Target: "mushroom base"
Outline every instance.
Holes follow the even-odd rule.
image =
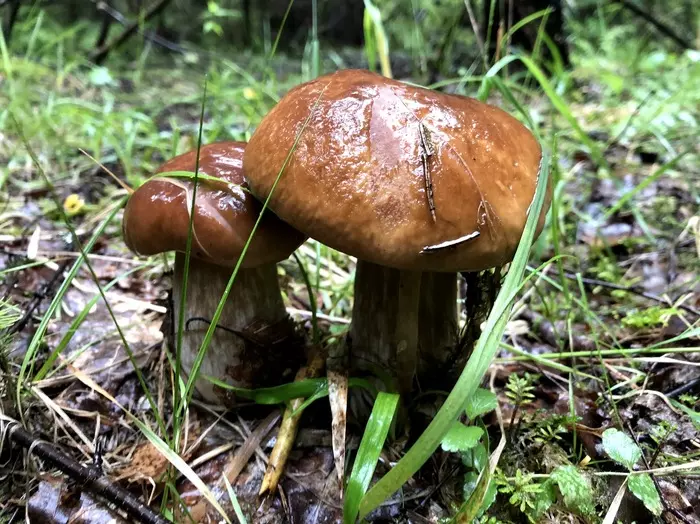
[[[490,312],[500,285],[500,271],[488,271],[464,274],[466,325],[460,330],[458,319],[458,289],[456,273],[410,272],[393,269],[358,260],[354,288],[355,298],[348,348],[350,374],[369,373],[379,377],[392,389],[405,395],[414,390],[414,380],[418,389],[450,390],[456,381],[481,333],[480,327]]]
[[[413,379],[418,367],[419,343],[419,318],[418,314],[420,299],[421,273],[394,269],[359,260],[356,268],[353,312],[348,347],[350,373],[370,373],[381,379],[390,390],[406,393],[412,389]]]
[[[289,344],[294,338],[294,326],[286,311],[281,294],[275,263],[254,268],[240,269],[233,284],[219,321],[201,365],[200,376],[194,386],[205,401],[232,406],[235,398],[231,391],[214,385],[203,376],[208,375],[237,387],[253,388],[279,384],[289,375],[290,380],[303,359],[303,350],[295,351]],[[182,335],[181,360],[183,375],[189,376],[209,325],[232,273],[232,269],[211,264],[191,258],[184,314],[185,324]],[[173,326],[169,333],[173,353],[175,352],[185,255],[177,252],[173,282]]]

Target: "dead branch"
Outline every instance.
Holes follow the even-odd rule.
[[[70,457],[63,453],[54,445],[38,438],[26,431],[18,422],[0,414],[0,437],[4,440],[5,436],[13,443],[26,449],[30,453],[41,459],[48,464],[58,469],[70,478],[78,482],[81,488],[122,510],[135,521],[144,524],[167,524],[167,520],[155,512],[134,495],[120,487],[96,468],[90,468],[80,464]]]
[[[45,284],[41,290],[34,293],[33,297],[30,301],[23,315],[20,319],[7,329],[7,334],[14,334],[23,330],[29,322],[33,315],[44,299],[52,295],[54,288],[71,262],[70,260],[64,260],[59,265],[53,276]]]
[[[170,0],[158,0],[150,7],[146,11],[143,16],[132,22],[113,40],[103,45],[91,53],[91,59],[97,64],[101,64],[106,58],[109,53],[120,46],[136,32],[141,22],[145,23],[158,14],[169,4]]]
[[[679,46],[685,50],[688,49],[693,49],[693,45],[681,37],[667,25],[655,19],[652,15],[638,7],[633,3],[627,0],[616,0],[616,2],[657,29],[659,32],[673,41]]]
[[[610,289],[628,292],[640,296],[649,300],[655,301],[670,307],[674,307],[674,304],[667,299],[654,294],[648,293],[633,286],[624,286],[612,283],[602,280],[584,277],[580,277],[581,282],[587,286],[598,286]],[[679,304],[677,307],[700,318],[700,311],[690,306],[682,304]],[[578,276],[572,273],[564,272],[564,275],[571,280],[578,280]]]

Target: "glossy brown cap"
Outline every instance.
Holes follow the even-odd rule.
[[[235,265],[259,215],[262,205],[248,192],[241,172],[245,142],[221,142],[200,147],[199,173],[222,179],[222,184],[201,180],[198,186],[193,227],[192,256],[224,266]],[[123,234],[127,246],[137,254],[148,255],[171,251],[185,251],[188,234],[194,185],[192,178],[167,177],[148,180],[131,195],[126,207],[123,220]],[[253,267],[286,259],[307,237],[280,220],[268,209],[252,240],[241,267]],[[157,173],[177,171],[195,172],[196,154],[196,149],[169,160],[158,169]]]
[[[244,157],[244,174],[254,194],[266,198],[307,117],[314,110],[271,197],[270,207],[285,221],[324,244],[364,260],[391,267],[427,271],[473,271],[498,266],[511,261],[524,228],[540,172],[541,148],[531,132],[520,122],[502,110],[467,97],[445,94],[395,81],[364,70],[343,70],[294,87],[264,118],[249,141]],[[426,188],[423,155],[434,193],[435,222],[431,215]],[[541,232],[551,196],[551,186],[538,227]]]

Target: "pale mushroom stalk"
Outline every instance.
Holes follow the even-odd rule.
[[[349,342],[350,363],[355,370],[370,372],[386,382],[392,391],[410,392],[419,357],[419,344],[421,272],[399,270],[365,261],[357,260],[354,289],[354,301]],[[386,372],[395,369],[394,373]]]
[[[481,332],[480,326],[486,319],[495,298],[500,274],[487,271],[466,274],[468,289],[466,306],[467,322],[464,332],[460,331],[458,312],[458,277],[456,273],[402,271],[358,260],[354,288],[354,304],[349,339],[349,356],[354,370],[369,372],[384,379],[398,391],[405,393],[411,391],[415,379],[421,389],[443,387],[446,381],[453,380],[469,355]],[[419,301],[415,300],[415,293],[419,293]]]
[[[156,171],[164,176],[149,180],[131,195],[124,214],[123,227],[125,243],[135,252],[144,255],[176,251],[173,281],[173,321],[167,333],[173,354],[177,351],[180,305],[184,298],[183,332],[179,351],[182,373],[189,377],[216,310],[260,213],[261,205],[243,187],[242,160],[245,143],[221,142],[200,147],[199,173],[221,180],[221,184],[202,178],[195,193],[192,178],[168,177],[167,172],[194,171],[196,166],[196,150],[169,160]],[[202,398],[211,403],[231,405],[236,397],[229,390],[216,386],[204,376],[209,376],[236,387],[251,388],[278,384],[303,361],[303,351],[295,352],[288,343],[294,334],[293,324],[289,318],[282,297],[275,264],[289,256],[305,239],[304,235],[268,212],[263,218],[248,247],[202,361],[195,387]],[[192,223],[192,239],[186,294],[182,287],[190,223]],[[193,194],[195,199],[194,215],[191,219]]]
[[[275,333],[274,337],[283,340],[294,333],[282,297],[275,264],[265,264],[258,267],[239,269],[206,352],[195,387],[202,397],[209,402],[219,404],[228,404],[231,396],[222,388],[216,386],[204,376],[214,377],[235,386],[244,387],[264,383],[264,376],[271,377],[285,370],[271,370],[278,367],[279,361],[264,343],[255,343],[256,338],[263,340],[267,338],[265,333],[255,332],[260,329]],[[185,296],[184,323],[180,353],[183,375],[189,376],[208,329],[232,273],[232,268],[219,266],[191,257],[188,275],[188,288]],[[176,253],[172,295],[174,318],[171,347],[174,353],[179,323],[180,301],[183,297],[182,282],[185,260],[184,253]]]

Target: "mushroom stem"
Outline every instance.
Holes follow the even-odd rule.
[[[458,321],[458,289],[456,273],[416,272],[393,269],[358,260],[355,281],[355,296],[349,345],[350,373],[367,372],[378,376],[395,390],[403,394],[411,393],[414,376],[420,388],[449,390],[456,380],[481,333],[480,327],[489,314],[499,288],[500,272],[489,271],[465,273],[467,325],[461,334]]]
[[[392,389],[404,394],[410,392],[418,365],[419,311],[421,279],[421,272],[399,270],[358,260],[356,268],[353,311],[349,346],[350,372],[369,372],[379,377]]]
[[[218,324],[205,354],[195,386],[200,395],[208,402],[230,404],[233,398],[229,391],[216,386],[202,375],[208,375],[237,387],[250,388],[279,383],[284,373],[293,367],[297,359],[294,352],[283,344],[275,343],[293,336],[294,330],[282,298],[275,263],[239,270],[229,294]],[[182,336],[181,365],[185,377],[190,373],[207,330],[232,273],[232,269],[191,258],[190,263],[184,314],[185,326]],[[185,256],[178,252],[175,258],[175,268],[173,284],[173,351],[175,353]]]
[[[420,358],[418,375],[420,387],[445,387],[445,380],[450,373],[458,357],[459,328],[458,321],[457,294],[457,274],[453,273],[422,272],[419,314],[419,338]]]

